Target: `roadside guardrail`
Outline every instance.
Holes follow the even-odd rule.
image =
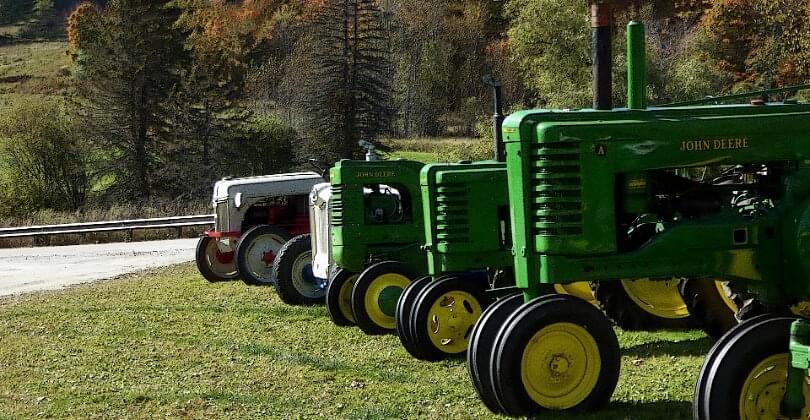
[[[210,215],[202,215],[130,220],[109,221],[52,225],[0,228],[0,239],[23,238],[34,238],[35,245],[45,245],[50,236],[57,235],[78,234],[82,236],[91,233],[98,233],[118,231],[127,231],[127,240],[132,240],[132,231],[139,230],[175,228],[177,237],[181,237],[183,227],[214,225],[214,214]]]

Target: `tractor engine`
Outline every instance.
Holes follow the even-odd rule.
[[[617,243],[620,252],[632,251],[642,246],[657,234],[684,221],[693,221],[728,210],[750,218],[762,217],[773,209],[780,198],[780,187],[785,162],[729,166],[713,166],[649,171],[645,173],[619,176],[616,213],[618,218]]]

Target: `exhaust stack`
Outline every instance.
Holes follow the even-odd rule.
[[[505,162],[505,153],[503,141],[502,128],[503,122],[505,118],[503,114],[502,105],[502,87],[500,81],[489,75],[485,75],[483,78],[484,83],[490,86],[493,90],[493,100],[494,104],[493,123],[494,155],[494,159],[499,162]]]
[[[600,0],[594,0],[591,5],[592,46],[593,62],[593,108],[597,110],[609,110],[613,109],[612,96],[612,51],[613,19],[611,5]]]
[[[648,101],[647,96],[646,69],[646,53],[645,28],[643,23],[636,21],[631,21],[627,27],[627,100],[628,108],[634,110],[642,110],[647,108]]]

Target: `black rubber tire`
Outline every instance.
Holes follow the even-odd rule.
[[[592,287],[595,298],[607,317],[623,330],[630,331],[651,331],[663,329],[686,329],[694,327],[694,322],[691,317],[677,318],[666,318],[655,315],[641,308],[629,295],[619,280],[593,282]]]
[[[414,278],[410,270],[405,264],[395,261],[384,261],[373,265],[369,267],[360,274],[352,290],[352,311],[357,325],[366,335],[380,335],[384,334],[395,333],[395,322],[393,314],[391,317],[391,326],[381,325],[375,322],[368,313],[365,302],[365,298],[372,284],[381,276],[387,274],[397,274],[410,279]]]
[[[294,273],[296,261],[309,255],[309,271],[310,281],[315,282],[311,267],[311,255],[312,251],[310,234],[304,234],[295,237],[286,243],[281,249],[273,264],[273,275],[277,292],[282,301],[289,305],[315,305],[324,303],[325,288],[319,288],[317,284],[313,284],[314,288],[309,295],[306,290],[299,290],[300,285],[295,284],[295,275],[306,276],[307,273]]]
[[[218,282],[229,281],[238,279],[239,275],[235,264],[233,264],[233,272],[225,275],[215,272],[208,259],[210,246],[215,245],[216,240],[206,236],[200,238],[197,244],[195,254],[195,260],[198,270],[206,280],[213,283]]]
[[[467,352],[467,367],[470,379],[480,399],[489,410],[496,414],[504,414],[495,397],[489,370],[494,349],[495,338],[505,322],[524,302],[523,294],[519,292],[511,294],[499,299],[487,308],[474,327],[470,335],[470,340]]]
[[[338,326],[350,326],[355,325],[353,314],[351,312],[351,302],[349,298],[347,302],[341,302],[341,296],[342,288],[349,287],[349,296],[359,274],[340,268],[336,268],[330,272],[330,277],[327,284],[325,300],[328,315],[332,322]],[[344,309],[348,309],[347,313],[344,313]]]
[[[434,280],[430,277],[423,277],[413,281],[403,292],[398,299],[395,313],[396,329],[396,333],[406,351],[415,358],[421,360],[422,354],[416,344],[410,326],[410,318],[411,310],[416,299],[423,289],[431,284]]]
[[[238,271],[241,278],[246,284],[253,285],[271,286],[275,283],[271,273],[271,278],[262,278],[258,277],[252,273],[248,260],[248,253],[254,241],[263,236],[270,235],[278,238],[279,246],[279,250],[290,238],[289,233],[285,230],[274,226],[266,225],[259,225],[250,229],[242,235],[237,246],[235,258]],[[272,273],[272,266],[269,271]]]
[[[796,317],[781,317],[770,315],[761,315],[744,322],[733,328],[722,337],[709,352],[701,368],[695,388],[693,404],[693,418],[699,420],[723,420],[740,418],[740,395],[746,378],[757,364],[769,356],[789,351],[790,326]]]
[[[490,368],[495,396],[501,407],[508,416],[538,416],[549,409],[540,405],[531,398],[524,387],[521,372],[522,357],[526,347],[537,332],[548,326],[559,323],[570,323],[582,327],[594,340],[600,355],[601,367],[595,384],[589,395],[576,405],[565,410],[577,412],[601,408],[608,403],[617,385],[620,369],[620,353],[618,341],[611,324],[600,311],[580,298],[567,295],[545,295],[525,304],[512,314],[503,326],[495,340],[496,345]]]
[[[467,345],[462,352],[454,353],[447,352],[438,347],[431,341],[430,332],[427,326],[430,319],[430,310],[432,305],[448,293],[455,291],[467,292],[476,302],[462,302],[462,309],[471,313],[473,304],[478,305],[482,313],[492,303],[485,293],[488,287],[487,279],[474,280],[457,276],[452,276],[434,282],[423,289],[418,295],[411,309],[410,322],[410,331],[421,356],[420,360],[431,361],[437,361],[453,357],[461,357],[466,355]],[[464,336],[469,340],[475,322],[467,328]]]
[[[694,321],[698,325],[712,338],[717,339],[739,323],[735,316],[737,309],[729,306],[720,294],[715,280],[706,278],[698,279],[682,279],[679,284],[678,289]]]

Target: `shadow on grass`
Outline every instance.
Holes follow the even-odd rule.
[[[712,339],[705,337],[704,338],[678,341],[674,342],[670,341],[656,341],[636,345],[622,350],[622,354],[626,356],[644,357],[659,356],[702,356],[708,353],[714,343]]]
[[[642,419],[647,420],[651,419],[655,420],[659,419],[676,420],[692,418],[692,404],[684,401],[658,401],[660,402],[638,403],[630,403],[618,402],[609,404],[606,408],[597,411],[585,413],[549,413],[539,417],[544,419],[565,420],[584,420],[591,419],[595,420],[618,419]]]

